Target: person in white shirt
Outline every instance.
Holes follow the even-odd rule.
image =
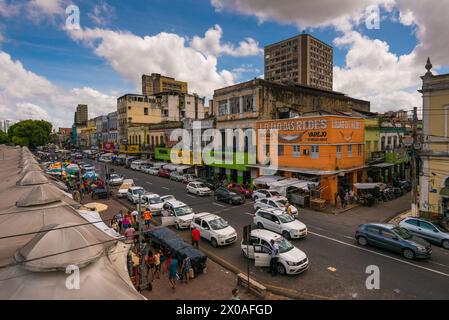
[[[277,265],[279,250],[278,244],[272,239],[270,242],[272,247],[270,263],[270,273],[273,275],[271,276],[275,276],[277,272]]]

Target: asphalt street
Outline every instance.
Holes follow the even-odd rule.
[[[381,212],[384,217],[389,209],[392,216],[395,212],[395,204],[388,206],[381,206],[360,211],[356,214],[347,213],[338,215],[332,215],[301,209],[299,220],[306,224],[310,234],[303,240],[291,240],[295,246],[306,253],[309,259],[309,269],[301,275],[270,276],[266,269],[254,267],[251,261],[250,273],[264,283],[277,287],[296,291],[306,298],[355,299],[449,299],[449,251],[432,244],[433,251],[432,258],[424,261],[414,260],[410,261],[396,254],[370,247],[359,247],[354,240],[354,231],[359,224],[369,221],[376,221],[376,212]],[[240,244],[243,227],[252,223],[254,214],[253,201],[247,200],[244,205],[234,206],[214,201],[213,197],[198,197],[187,193],[185,184],[154,176],[116,166],[107,165],[126,178],[133,178],[136,185],[144,187],[148,191],[163,195],[172,194],[179,200],[191,206],[195,213],[206,212],[214,213],[224,218],[237,230],[239,237],[236,243],[225,247],[214,248],[204,240],[199,244],[246,273],[247,261],[241,253]],[[371,265],[377,266],[380,271],[380,289],[367,290],[365,282],[368,276],[365,269]],[[103,172],[106,164],[94,162],[98,172]],[[179,231],[183,237],[189,237],[189,231]]]

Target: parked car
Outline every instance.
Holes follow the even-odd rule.
[[[191,223],[193,219],[194,213],[191,207],[188,206],[184,203],[180,201],[174,200],[168,200],[170,201],[165,201],[163,207],[162,212],[162,216],[165,217],[165,221],[171,218],[171,224],[174,224],[176,229],[186,229],[190,228]]]
[[[228,188],[221,187],[214,191],[214,197],[216,201],[220,201],[225,202],[231,204],[242,204],[245,202],[245,198],[242,194],[238,194],[227,189]]]
[[[119,188],[117,192],[117,197],[122,198],[127,198],[128,189],[134,186],[134,183],[125,182],[125,180]]]
[[[307,229],[304,223],[297,220],[291,216],[287,214],[283,210],[272,208],[265,208],[257,210],[253,219],[253,223],[260,229],[267,229],[282,235],[285,239],[298,238],[303,238],[307,236]]]
[[[192,182],[196,180],[198,178],[193,174],[184,174],[183,176],[183,180],[182,182],[186,184],[190,182]]]
[[[253,191],[252,197],[254,200],[258,200],[266,198],[276,197],[280,197],[281,195],[278,191],[269,189],[259,189]]]
[[[145,200],[141,197],[144,196],[146,192],[145,192],[144,188],[137,186],[133,186],[135,187],[130,187],[127,192],[127,199],[134,204],[135,204],[139,203],[139,195],[141,199],[141,201],[140,203],[145,203]]]
[[[229,226],[228,222],[223,219],[215,214],[207,213],[200,213],[194,215],[193,220],[191,224],[191,228],[196,227],[199,231],[201,237],[211,242],[211,245],[214,247],[230,244],[235,242],[237,238],[237,232],[233,227]]]
[[[219,182],[213,179],[209,178],[199,178],[194,180],[202,183],[207,187],[212,190],[216,190],[218,188],[219,184]]]
[[[176,201],[175,197],[172,195],[164,195],[166,196],[161,196],[161,200],[164,202],[171,201]]]
[[[94,169],[96,169],[94,165],[87,164],[83,166],[82,169],[83,170],[85,171],[83,172],[91,172],[96,170]]]
[[[148,164],[142,164],[139,169],[139,171],[143,172],[144,174],[146,170],[147,171],[152,167]]]
[[[170,174],[170,180],[176,181],[178,182],[182,182],[183,180],[183,174],[182,176],[179,172],[175,171],[172,171]]]
[[[140,171],[141,166],[144,165],[149,164],[146,161],[142,160],[136,160],[132,162],[130,166],[130,169],[137,171]]]
[[[130,168],[132,162],[136,161],[137,160],[139,159],[136,157],[129,157],[125,159],[125,168]]]
[[[105,188],[94,188],[92,189],[91,198],[94,199],[106,199],[108,196],[108,190]]]
[[[248,188],[246,188],[242,185],[240,184],[232,183],[229,187],[228,185],[228,189],[234,192],[242,194],[247,198],[251,198],[252,196],[252,190]]]
[[[211,190],[200,182],[189,182],[186,188],[187,192],[197,195],[202,196],[207,196],[211,195]]]
[[[400,222],[399,226],[407,230],[412,234],[422,238],[432,243],[437,244],[442,246],[446,249],[449,249],[449,232],[448,232],[439,226],[432,223],[423,219],[413,218],[406,218]]]
[[[157,176],[159,172],[159,168],[155,167],[145,167],[142,172],[155,176]]]
[[[154,215],[161,214],[162,209],[164,203],[159,195],[154,193],[150,193],[143,196],[143,198],[146,203],[146,208]]]
[[[111,153],[108,153],[100,155],[98,161],[101,162],[108,163],[112,163],[112,158],[113,154]]]
[[[123,177],[117,174],[110,174],[110,177],[108,181],[109,185],[114,186],[118,186],[122,184],[124,179]]]
[[[287,198],[281,196],[279,197],[266,198],[259,200],[257,200],[254,205],[254,208],[256,211],[262,208],[272,208],[279,209],[285,212],[287,212],[287,202],[288,204]],[[290,208],[293,216],[297,216],[298,212],[297,208],[290,204]]]
[[[398,253],[401,253],[406,259],[423,258],[430,258],[432,251],[430,244],[423,239],[414,236],[405,229],[404,228],[388,224],[375,223],[361,224],[356,230],[355,237],[359,245],[366,246],[367,244]]]
[[[169,178],[171,173],[169,172],[171,171],[161,168],[160,168],[158,172],[158,176],[160,177]]]
[[[272,247],[271,244],[271,240],[275,241],[279,249],[278,261],[276,267],[278,274],[299,274],[307,270],[309,266],[309,262],[305,253],[294,246],[287,240],[280,235],[270,231],[262,229],[256,229],[251,231],[250,243],[246,243],[244,238],[241,242],[241,249],[244,256],[250,259],[255,259],[255,267],[268,267],[270,264]]]

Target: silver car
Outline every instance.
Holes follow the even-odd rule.
[[[449,249],[449,232],[434,224],[430,222],[423,219],[415,218],[406,218],[399,223],[401,227],[407,230],[411,233],[415,235],[425,239],[430,242],[441,245],[446,249]]]

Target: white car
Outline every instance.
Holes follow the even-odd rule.
[[[180,201],[174,200],[169,200],[164,202],[162,213],[162,225],[173,225],[174,223],[176,229],[186,229],[190,228],[194,215],[192,208],[188,206],[184,203]]]
[[[96,170],[94,169],[96,169],[94,165],[87,164],[83,166],[82,169],[86,172],[92,172]]]
[[[253,223],[260,229],[267,229],[282,235],[286,239],[291,239],[303,238],[307,236],[307,227],[301,222],[297,220],[283,211],[278,209],[268,208],[262,208],[257,211],[253,219]]]
[[[144,196],[146,192],[144,188],[136,186],[132,187],[130,187],[127,192],[127,199],[134,204],[135,204],[139,203],[139,195],[140,197],[141,203],[146,203],[143,201],[145,201],[142,197]]]
[[[186,188],[187,192],[201,196],[210,196],[212,191],[202,183],[200,182],[189,182]]]
[[[257,189],[259,190],[254,190],[252,196],[253,200],[258,200],[266,198],[276,197],[280,197],[281,195],[278,191],[274,190],[266,189]]]
[[[122,184],[124,180],[122,176],[120,176],[117,174],[111,174],[109,179],[108,182],[111,186],[118,186]]]
[[[282,197],[263,198],[265,199],[257,200],[254,205],[254,208],[256,211],[262,208],[273,208],[282,210],[287,213],[287,204],[288,202],[286,198],[281,196]],[[291,211],[293,216],[297,216],[298,212],[297,208],[292,205],[290,205]]]
[[[150,193],[152,194],[147,194],[143,196],[144,200],[146,203],[146,207],[153,215],[160,214],[162,210],[164,203],[161,198],[158,194]]]
[[[147,174],[148,174],[152,175],[157,176],[159,172],[159,169],[156,167],[148,167],[150,166],[146,167],[141,171],[143,172]]]
[[[211,242],[212,246],[216,247],[230,244],[235,242],[237,238],[237,232],[233,227],[229,226],[228,222],[223,219],[215,214],[207,213],[200,213],[195,215],[191,224],[191,228],[196,227],[199,231],[201,237]]]
[[[172,201],[176,201],[176,198],[172,195],[163,195],[165,196],[161,196],[161,200],[164,202]]]
[[[307,270],[309,265],[308,259],[305,253],[294,246],[287,240],[281,236],[268,230],[260,229],[251,230],[251,238],[249,243],[245,243],[245,239],[242,240],[241,249],[243,253],[247,258],[255,260],[255,267],[269,267],[271,258],[271,250],[272,252],[271,240],[274,240],[279,249],[278,260],[276,269],[279,274],[299,274]]]
[[[130,168],[133,170],[139,171],[141,170],[141,166],[149,165],[148,164],[148,162],[144,160],[136,160],[131,163]]]

